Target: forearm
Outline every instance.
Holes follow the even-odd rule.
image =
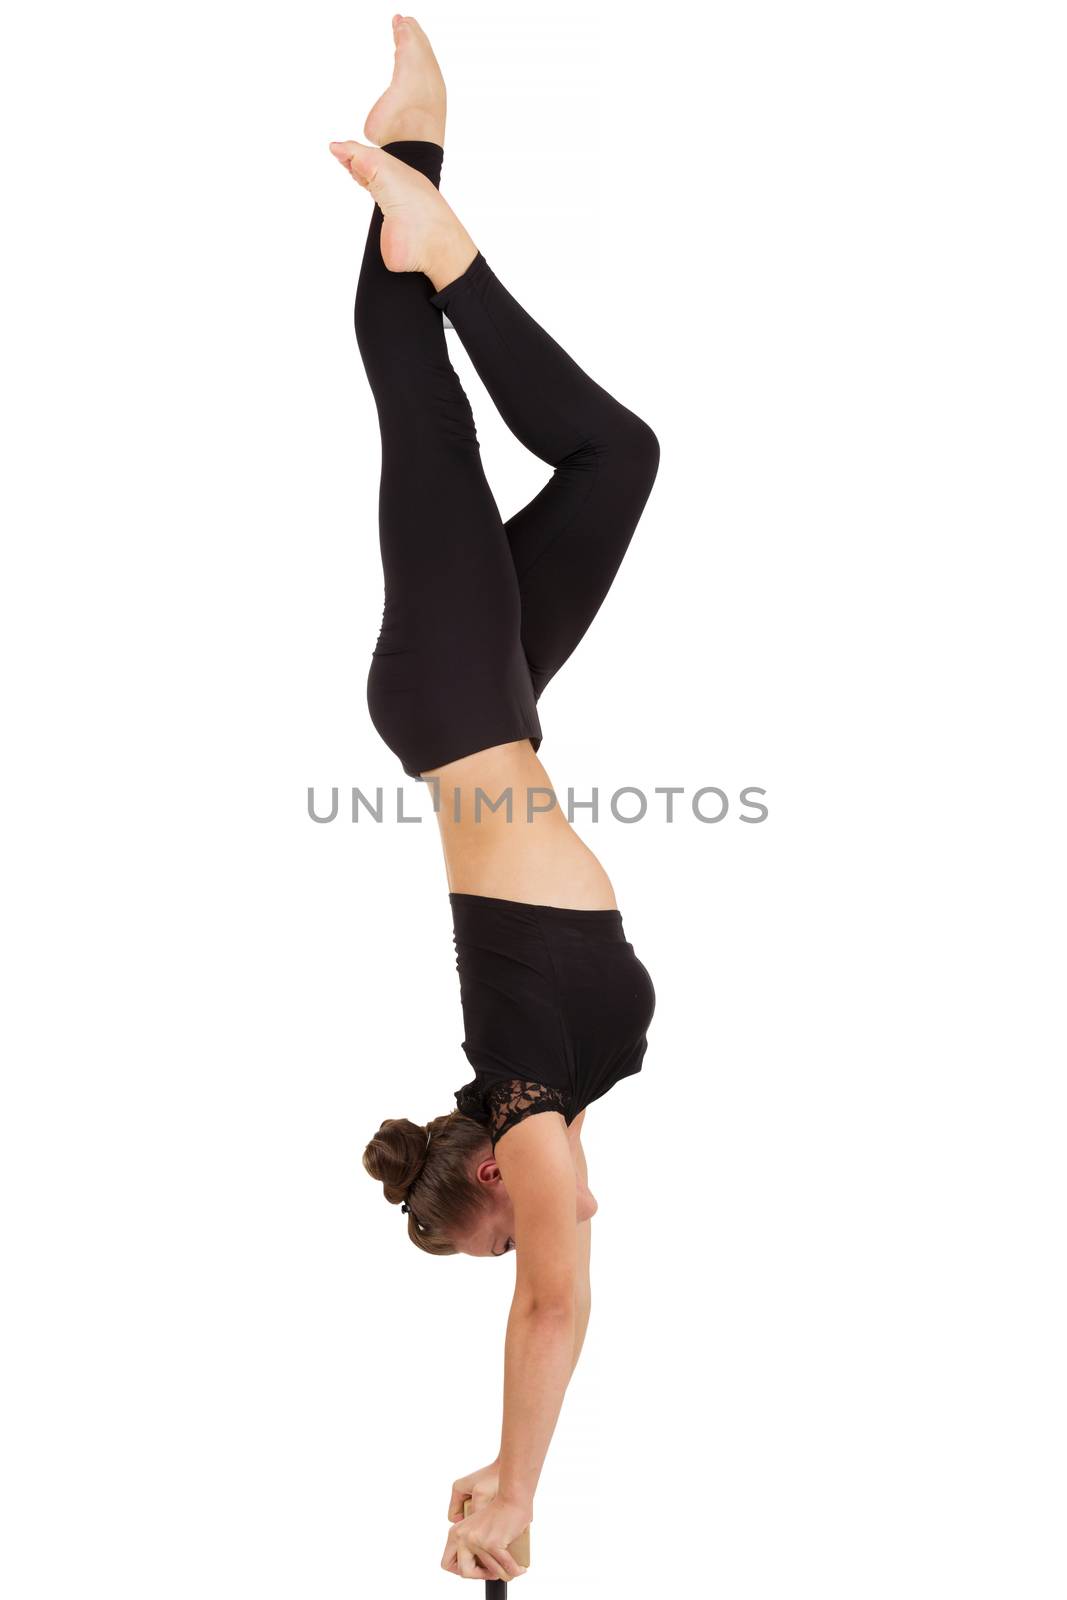
[[[590,1264],[591,1236],[591,1225],[588,1221],[578,1225],[578,1251],[577,1276],[575,1290],[575,1326],[571,1370],[572,1375],[577,1365],[583,1346],[588,1325],[591,1307]]]
[[[574,1363],[576,1343],[576,1305],[547,1309],[531,1309],[513,1304],[509,1318],[505,1350],[504,1413],[499,1461],[499,1495],[504,1499],[531,1507],[535,1492]]]
[[[572,1352],[568,1382],[576,1367],[583,1347],[591,1309],[591,1299],[588,1278],[586,1275],[575,1290],[575,1313]],[[490,1465],[489,1470],[495,1467],[499,1470],[500,1455]]]
[[[575,1290],[574,1305],[575,1310],[571,1360],[568,1376],[568,1383],[576,1367],[583,1347],[591,1309],[591,1298],[588,1271],[588,1255],[586,1252],[583,1271],[581,1260],[580,1265],[579,1280]],[[490,1471],[495,1467],[499,1472],[500,1460],[499,1454],[485,1471]]]
[[[587,1296],[583,1299],[576,1299],[575,1310],[575,1326],[570,1373],[571,1377],[574,1373],[583,1347],[590,1314],[591,1302]]]

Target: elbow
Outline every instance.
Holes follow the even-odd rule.
[[[549,1327],[555,1324],[566,1326],[573,1320],[575,1309],[575,1291],[572,1285],[565,1290],[554,1289],[546,1294],[529,1291],[523,1294],[516,1293],[512,1313],[532,1324]]]

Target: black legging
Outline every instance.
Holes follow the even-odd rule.
[[[357,290],[355,320],[358,343],[378,410],[382,441],[380,540],[385,582],[384,617],[368,681],[368,703],[375,728],[412,776],[495,745],[529,737],[536,750],[542,736],[535,702],[583,637],[614,579],[654,481],[660,452],[652,430],[590,379],[508,294],[480,254],[462,275],[437,295],[424,275],[389,273],[380,257],[381,212],[375,206]],[[531,503],[503,524],[482,468],[471,408],[447,354],[441,309],[445,309],[503,419],[522,444],[555,469],[552,478]],[[384,147],[438,185],[443,151],[433,143],[404,141]]]

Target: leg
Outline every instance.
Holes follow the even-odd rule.
[[[625,553],[654,481],[658,463],[658,443],[650,428],[592,381],[514,300],[479,254],[465,272],[432,298],[435,305],[445,309],[506,424],[525,446],[556,471],[538,496],[506,524],[522,600],[522,640],[537,696],[575,649],[603,602]]]
[[[368,682],[368,703],[376,728],[412,776],[485,748],[523,738],[541,741],[534,696],[520,638],[520,598],[506,534],[483,471],[470,406],[448,358],[440,311],[432,304],[433,286],[420,272],[388,270],[382,255],[404,244],[403,226],[383,244],[383,212],[376,207],[370,226],[357,292],[355,318],[358,342],[378,411],[382,442],[379,518],[386,607]],[[397,170],[418,197],[437,183],[442,153],[436,144],[414,141],[393,144],[380,163]]]
[[[439,473],[445,496],[415,494],[410,454],[397,450],[395,473],[388,470],[388,436],[403,442],[405,426],[382,400],[412,399],[419,385],[395,358],[410,336],[448,375],[448,386],[467,419],[470,446],[477,448],[465,398],[447,361],[441,330],[425,321],[427,308],[445,306],[505,420],[523,443],[556,469],[552,480],[530,505],[510,520],[506,535],[521,604],[521,640],[534,700],[581,640],[613,581],[655,477],[659,447],[650,429],[586,376],[505,291],[435,188],[444,130],[444,85],[428,42],[411,18],[394,18],[397,52],[393,83],[367,119],[368,137],[394,140],[392,155],[352,143],[333,145],[334,154],[378,202],[362,278],[356,326],[383,426],[383,556],[387,585],[386,616],[371,685],[372,715],[389,743],[382,718],[401,705],[403,671],[379,665],[388,653],[414,666],[415,608],[390,602],[417,586],[418,550],[427,537],[401,539],[385,507],[397,507],[410,526],[413,512],[426,526],[451,499],[449,475]],[[535,711],[526,702],[511,653],[502,679],[511,695],[491,716],[460,718],[467,730],[511,727],[501,740],[528,737],[539,745]],[[385,317],[388,277],[381,262],[393,275],[410,275],[419,287]],[[477,748],[464,738],[436,740],[441,765]],[[460,607],[455,589],[436,590],[437,601],[456,609],[458,638],[470,619],[470,606]],[[490,650],[466,699],[478,700],[489,663]],[[492,502],[475,457],[481,495]],[[425,678],[430,653],[424,649],[419,675]],[[431,296],[419,273],[427,277],[438,294]],[[411,559],[389,560],[405,548]],[[438,379],[438,406],[446,385]]]

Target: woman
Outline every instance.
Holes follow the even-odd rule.
[[[641,1066],[654,999],[649,977],[625,940],[610,881],[551,799],[551,785],[539,759],[538,697],[581,639],[610,587],[654,481],[659,449],[650,428],[591,381],[512,299],[439,193],[446,91],[432,48],[414,18],[397,16],[393,81],[366,121],[374,146],[335,142],[330,150],[376,201],[357,291],[355,329],[382,427],[380,533],[386,608],[367,687],[372,720],[405,769],[434,786],[449,884],[471,1081],[455,1093],[458,1108],[423,1125],[388,1119],[366,1149],[365,1166],[407,1215],[411,1241],[432,1254],[516,1255],[516,1288],[507,1330],[502,1445],[496,1462],[454,1485],[444,1567],[462,1577],[511,1579],[522,1571],[507,1549],[531,1520],[535,1488],[588,1320],[591,1197],[580,1137],[587,1105]],[[544,490],[503,524],[482,471],[471,410],[445,350],[444,310],[511,432],[555,470]]]

